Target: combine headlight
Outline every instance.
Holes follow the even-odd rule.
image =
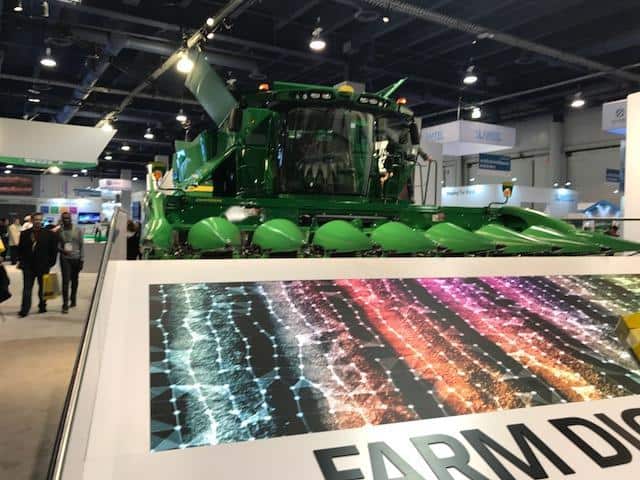
[[[313,99],[319,99],[321,98],[321,94],[318,92],[314,92],[310,93],[310,98]]]
[[[323,93],[321,97],[325,100],[330,100],[332,98],[332,94],[327,92],[328,93]]]

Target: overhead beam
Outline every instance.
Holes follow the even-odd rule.
[[[82,86],[75,83],[45,79],[37,77],[32,77],[0,73],[0,80],[5,80],[31,84],[54,86],[64,88],[76,89]],[[194,100],[147,93],[137,93],[136,98],[161,101],[177,104],[194,105],[200,106],[200,103]],[[92,88],[94,92],[119,96],[126,96],[131,95],[132,91],[96,86]]]
[[[581,66],[587,69],[596,71],[628,80],[640,84],[640,75],[626,71],[567,52],[540,44],[502,32],[446,15],[405,2],[396,0],[361,0],[371,5],[381,8],[385,6],[394,11],[410,15],[425,21],[442,25],[448,28],[461,31],[472,35],[485,37],[497,42],[545,56],[557,59],[570,64]]]
[[[278,31],[282,29],[302,16],[310,10],[320,4],[322,2],[319,0],[312,0],[304,3],[304,4],[281,20],[274,25],[274,30]]]

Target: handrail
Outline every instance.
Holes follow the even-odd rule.
[[[86,322],[83,331],[80,344],[74,365],[56,437],[47,475],[47,480],[61,480],[71,430],[80,392],[80,382],[84,372],[91,339],[94,329],[100,297],[113,244],[118,233],[116,227],[121,208],[116,208],[112,217],[104,252],[102,256]]]

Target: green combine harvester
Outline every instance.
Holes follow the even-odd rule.
[[[232,93],[199,53],[190,53],[196,66],[185,82],[216,125],[189,143],[177,141],[171,169],[161,180],[157,170],[148,174],[143,247],[147,258],[290,257],[354,256],[585,255],[640,251],[640,244],[597,233],[581,232],[569,224],[534,210],[502,205],[481,208],[428,206],[412,204],[414,173],[420,158],[427,158],[419,148],[419,134],[411,111],[394,95],[402,81],[375,93],[356,93],[352,88],[286,83],[263,84],[256,92],[244,95]]]

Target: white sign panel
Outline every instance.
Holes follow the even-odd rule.
[[[578,195],[576,191],[563,188],[542,188],[515,185],[508,205],[521,206],[528,206],[533,203],[547,204],[546,212],[557,217],[566,217],[568,213],[576,211]],[[486,206],[492,202],[503,202],[504,198],[501,185],[497,184],[489,185],[474,185],[459,187],[443,187],[442,192],[442,206],[464,206],[469,207]]]
[[[456,121],[423,129],[422,134],[423,141],[443,144],[443,151],[444,155],[456,156],[469,155],[504,150],[514,148],[516,140],[516,132],[514,128],[485,123],[462,120]]]
[[[104,190],[115,191],[128,191],[132,189],[132,184],[131,180],[125,179],[99,179],[99,188]]]
[[[85,164],[90,163],[97,164],[98,157],[112,138],[115,132],[105,132],[99,128],[12,119],[6,118],[0,118],[0,156],[22,159],[27,159],[34,163],[60,163],[64,162]]]
[[[603,104],[602,117],[602,130],[615,134],[624,135],[626,134],[627,112],[627,101],[626,99],[617,101],[605,103]]]

